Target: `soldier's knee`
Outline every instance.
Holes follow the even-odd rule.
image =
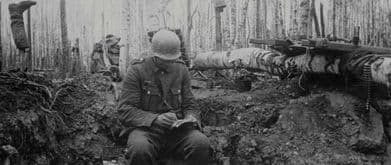
[[[147,154],[149,155],[154,152],[154,148],[153,144],[152,144],[146,139],[141,138],[137,138],[135,139],[129,139],[128,144],[128,151],[134,154],[139,155],[143,155]]]
[[[194,150],[199,150],[206,152],[205,151],[209,150],[210,146],[210,143],[208,138],[203,134],[199,131],[193,131],[190,135],[188,139],[188,144],[190,144]]]
[[[185,156],[185,160],[187,160],[191,162],[187,164],[194,164],[194,162],[198,162],[196,164],[200,164],[207,163],[209,160],[211,147],[210,149],[210,143],[208,138],[203,134],[199,131],[192,131],[187,138],[184,150]]]
[[[152,143],[149,141],[148,136],[145,136],[145,132],[137,130],[134,130],[129,136],[127,144],[128,147],[127,148],[129,154],[134,155],[140,155],[138,156],[147,155],[151,156],[155,155],[156,152]]]

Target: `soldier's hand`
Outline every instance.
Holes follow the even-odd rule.
[[[171,128],[171,127],[178,119],[175,113],[169,112],[167,113],[160,114],[156,119],[155,118],[154,124],[167,128]]]
[[[183,119],[182,120],[178,120],[174,123],[173,123],[171,127],[174,128],[178,128],[187,123],[192,123],[197,124],[198,121],[197,120],[194,116],[190,115],[187,116]]]

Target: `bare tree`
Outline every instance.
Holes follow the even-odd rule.
[[[261,0],[256,0],[256,26],[255,24],[256,28],[256,36],[257,38],[261,38],[261,34],[262,32],[261,27],[262,29],[261,24],[262,26],[261,13]]]
[[[63,77],[66,77],[68,72],[69,60],[70,53],[69,48],[68,35],[68,31],[66,19],[66,0],[61,0],[60,3],[61,22],[61,34],[63,55],[62,60],[62,71]]]
[[[247,28],[246,30],[247,14],[248,10],[249,0],[245,0],[243,5],[242,7],[241,20],[240,24],[238,28],[239,35],[238,37],[238,41],[239,41],[237,46],[240,48],[244,47],[246,44],[246,38]]]
[[[333,37],[336,37],[336,0],[331,1],[333,2],[332,15],[332,33]]]
[[[2,2],[0,2],[0,72],[2,71],[3,67],[3,60],[4,62],[3,56],[2,41],[2,30],[1,26],[2,22],[1,16],[2,18],[1,6],[2,8]]]

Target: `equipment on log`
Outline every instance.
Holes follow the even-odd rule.
[[[377,54],[384,54],[391,53],[391,49],[389,48],[378,47],[362,46],[346,43],[341,43],[329,41],[326,39],[318,39],[316,40],[305,40],[301,42],[301,45],[307,47],[312,48],[317,50],[326,51],[338,51],[347,53],[359,50],[371,52]]]
[[[289,56],[293,56],[303,54],[309,49],[313,50],[315,52],[325,53],[330,52],[335,52],[340,54],[340,55],[357,51],[365,51],[370,52],[374,54],[386,54],[391,53],[391,48],[378,47],[366,46],[362,46],[358,45],[359,40],[358,35],[359,35],[358,31],[359,27],[356,28],[353,39],[350,41],[348,41],[352,43],[343,43],[339,42],[331,41],[332,39],[321,38],[319,39],[307,39],[298,41],[282,40],[276,40],[270,39],[266,40],[260,39],[250,39],[250,43],[255,44],[261,44],[268,45],[272,48]]]
[[[322,56],[328,64],[323,64],[319,63],[319,65],[325,67],[324,71],[327,71],[327,67],[334,65],[335,60],[338,60],[339,65],[335,67],[346,80],[349,79],[358,80],[360,86],[364,87],[367,93],[366,104],[365,109],[368,110],[373,98],[373,89],[374,84],[371,82],[376,82],[385,85],[389,88],[391,80],[391,75],[390,73],[391,65],[387,64],[391,58],[391,48],[376,47],[359,45],[360,37],[359,39],[360,31],[360,26],[355,26],[352,40],[335,38],[329,38],[305,39],[297,41],[283,40],[273,40],[251,39],[249,43],[269,45],[273,49],[278,51],[289,57],[308,55],[312,58],[307,65],[310,66],[309,69],[315,69],[311,66],[318,67],[311,64],[315,59],[315,56],[319,57]],[[301,68],[302,72],[314,72],[310,70],[305,71]],[[378,70],[380,65],[382,65],[382,71]],[[336,42],[338,41],[345,41],[343,42]]]
[[[270,46],[270,48],[271,48],[289,56],[293,56],[298,55],[305,53],[306,49],[305,47],[301,46],[297,43],[295,43],[290,40],[286,40],[270,39],[263,40],[261,39],[250,39],[250,43],[254,44],[258,44],[261,45],[261,44]]]

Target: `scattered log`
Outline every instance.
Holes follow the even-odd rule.
[[[355,53],[339,55],[332,55],[312,54],[309,52],[306,54],[295,56],[290,56],[284,55],[278,52],[270,51],[257,48],[246,48],[229,51],[215,52],[208,52],[197,54],[193,60],[192,69],[229,69],[240,68],[255,71],[264,71],[274,75],[276,75],[284,77],[290,74],[305,73],[326,73],[352,77],[361,80],[365,80],[362,71],[365,63],[370,65],[370,70],[371,80],[380,84],[389,86],[391,82],[391,56],[385,56],[374,54],[365,54]]]

